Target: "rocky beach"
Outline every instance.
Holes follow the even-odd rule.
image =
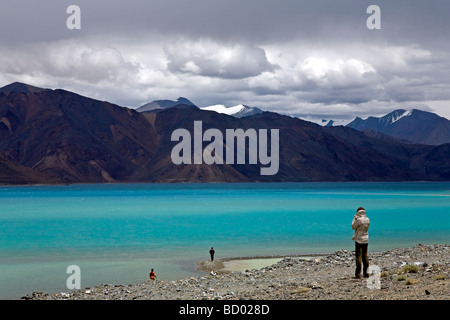
[[[258,269],[248,269],[241,271],[229,271],[225,266],[240,259],[226,259],[214,261],[199,261],[199,269],[205,272],[204,276],[187,278],[173,281],[151,280],[138,284],[104,284],[79,290],[51,294],[40,292],[33,292],[21,298],[27,300],[236,300],[412,300],[448,300],[450,295],[449,267],[450,263],[450,245],[425,245],[419,244],[411,248],[401,248],[380,252],[369,252],[369,260],[375,271],[369,278],[355,279],[354,274],[354,252],[344,250],[340,250],[328,255],[313,257],[289,257],[279,258],[277,263]]]

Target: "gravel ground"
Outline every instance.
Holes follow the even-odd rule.
[[[354,252],[341,250],[329,255],[307,260],[297,257],[288,257],[273,265],[257,270],[246,270],[242,272],[222,272],[224,260],[199,262],[200,269],[205,271],[205,276],[188,278],[175,281],[149,280],[145,283],[130,285],[114,285],[104,284],[94,287],[52,295],[40,292],[34,292],[21,298],[35,300],[176,300],[262,300],[266,299],[275,300],[366,300],[448,300],[450,296],[450,280],[449,276],[450,252],[450,245],[418,245],[412,248],[399,248],[383,252],[369,252],[370,266],[378,266],[379,273],[373,275],[368,279],[354,279]]]

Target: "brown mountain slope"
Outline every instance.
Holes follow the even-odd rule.
[[[403,155],[405,145],[399,143],[392,146],[392,150],[386,147],[386,142],[368,137],[356,130],[345,128],[348,132],[349,136],[345,139],[326,130],[322,127],[298,119],[267,112],[257,115],[240,119],[216,113],[199,110],[168,109],[155,114],[155,127],[161,138],[161,144],[158,150],[158,155],[143,167],[135,178],[144,181],[160,181],[168,177],[167,181],[234,181],[237,177],[238,181],[390,181],[426,179],[426,175],[418,172],[411,167],[411,162],[414,158],[414,152],[421,156],[429,151],[427,146],[409,145],[410,154]],[[184,128],[190,131],[193,137],[193,121],[203,121],[203,132],[210,128],[216,128],[224,133],[228,129],[280,129],[279,148],[280,165],[278,173],[272,176],[261,176],[259,169],[261,165],[238,164],[228,165],[211,166],[207,176],[195,169],[195,165],[173,165],[170,156],[171,149],[178,143],[170,141],[171,134],[175,129]],[[209,143],[204,141],[203,148]],[[391,156],[393,152],[400,155]]]
[[[34,93],[16,93],[0,94],[0,151],[19,164],[58,176],[63,180],[69,182],[101,182],[120,181],[134,172],[134,170],[153,156],[156,144],[153,138],[154,130],[147,119],[135,111],[84,97],[62,90],[51,90]]]
[[[63,182],[56,177],[50,175],[31,168],[26,167],[8,159],[5,155],[0,153],[0,184],[60,184]]]
[[[404,143],[400,141],[372,138],[354,129],[342,127],[325,128],[299,119],[268,112],[238,119],[234,117],[184,106],[142,113],[105,102],[95,100],[62,90],[53,90],[34,88],[28,91],[27,86],[15,84],[12,91],[0,87],[0,151],[3,155],[0,183],[25,183],[28,178],[30,183],[52,183],[53,179],[67,183],[90,182],[215,182],[262,181],[396,181],[419,180],[449,180],[448,163],[450,156],[446,145],[437,147]],[[170,154],[178,142],[170,139],[175,129],[186,128],[193,138],[194,121],[202,121],[203,134],[207,129],[218,129],[223,135],[225,147],[229,148],[230,144],[225,138],[226,129],[279,130],[279,169],[275,175],[261,175],[260,168],[265,166],[261,164],[248,164],[248,153],[245,164],[174,164]],[[206,146],[212,142],[202,142],[202,151]]]

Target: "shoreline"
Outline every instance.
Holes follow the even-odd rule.
[[[125,181],[103,182],[72,182],[50,183],[27,183],[5,184],[0,183],[0,187],[20,187],[31,186],[35,187],[44,186],[42,187],[51,186],[67,186],[90,185],[128,185],[132,184],[143,185],[147,184],[152,185],[173,185],[177,184],[184,185],[194,185],[217,184],[217,185],[228,184],[232,185],[239,184],[255,184],[259,185],[266,184],[273,184],[273,185],[286,183],[301,184],[313,184],[332,183],[355,184],[375,183],[392,184],[414,183],[425,184],[441,184],[449,183],[450,180],[391,180],[387,181],[373,180],[334,180],[326,181],[319,180],[315,181],[176,181],[172,182],[166,181]]]
[[[354,279],[354,251],[338,250],[331,254],[276,256],[264,256],[224,258],[213,262],[203,260],[198,262],[199,268],[203,268],[205,275],[169,281],[157,279],[131,285],[119,285],[105,284],[73,291],[51,294],[40,292],[34,292],[21,298],[25,300],[177,300],[259,300],[267,299],[276,300],[398,300],[448,300],[450,289],[450,245],[437,244],[431,245],[419,244],[411,248],[397,248],[387,251],[369,252],[370,265],[379,267],[379,288],[369,288],[367,279]],[[258,269],[248,269],[241,271],[229,271],[224,269],[226,262],[251,262],[271,259],[280,259],[277,263]]]

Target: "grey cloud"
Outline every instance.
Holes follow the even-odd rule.
[[[53,43],[49,45],[46,43],[30,46],[25,45],[12,48],[0,48],[2,55],[0,58],[0,69],[2,73],[20,75],[27,74],[39,74],[57,78],[67,78],[82,82],[94,84],[104,81],[114,82],[118,84],[122,81],[137,74],[139,66],[128,61],[126,61],[119,51],[111,47],[97,47],[94,45],[77,41],[68,40]]]
[[[170,43],[165,46],[165,50],[168,60],[168,67],[171,72],[188,73],[204,76],[234,79],[238,79],[250,77],[258,75],[266,71],[270,71],[277,67],[269,62],[263,49],[244,44],[234,43],[218,43],[208,40],[198,40],[196,41],[186,40],[174,43]]]
[[[441,0],[376,0],[382,11],[382,30],[371,31],[366,28],[366,9],[373,1],[362,0],[188,0],[133,0],[118,2],[103,0],[76,0],[82,11],[82,31],[69,31],[66,27],[66,8],[75,2],[46,0],[35,1],[15,0],[2,5],[0,17],[0,86],[16,80],[42,86],[61,87],[131,107],[156,99],[175,99],[182,95],[201,105],[242,103],[280,112],[346,114],[377,110],[381,112],[401,103],[421,103],[434,100],[450,101],[450,64],[448,39],[450,2]]]

